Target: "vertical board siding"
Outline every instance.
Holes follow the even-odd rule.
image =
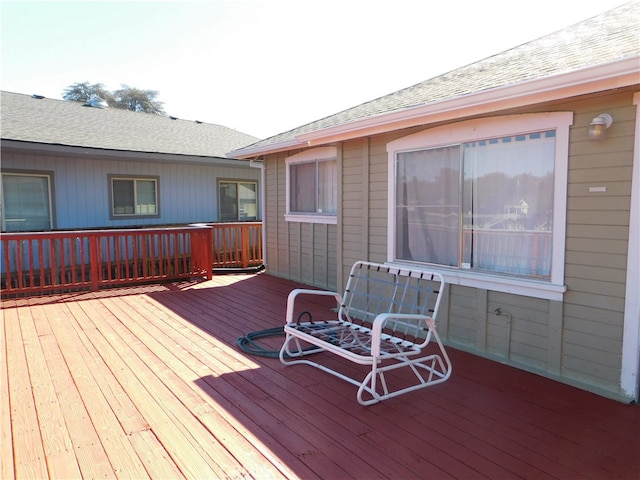
[[[299,228],[300,234],[298,246],[300,250],[300,265],[298,266],[300,273],[299,277],[302,282],[313,286],[313,259],[314,253],[313,236],[314,224],[302,223],[299,224],[290,222],[291,224],[290,228],[294,229]]]
[[[449,310],[448,328],[445,336],[449,342],[462,347],[475,349],[475,344],[476,333],[477,326],[474,317],[477,311],[476,300],[476,289],[461,286],[451,285],[449,296]]]
[[[142,225],[184,224],[202,222],[214,222],[218,220],[217,178],[260,181],[260,171],[254,168],[188,164],[175,164],[73,157],[58,157],[5,152],[2,159],[2,169],[45,171],[53,172],[53,189],[52,196],[56,229],[108,228],[113,227],[132,227]],[[159,216],[121,219],[110,219],[110,196],[109,175],[159,177]]]
[[[314,248],[312,252],[313,258],[313,270],[312,272],[313,280],[312,284],[317,285],[319,284],[326,285],[328,272],[327,265],[330,256],[328,252],[329,248],[328,225],[321,224],[313,226],[313,242]],[[327,250],[323,251],[322,248],[315,248],[316,245],[321,247],[326,246]]]
[[[368,179],[363,177],[363,165],[368,168],[369,159],[363,157],[363,140],[344,143],[342,151],[342,204],[341,208],[342,234],[341,244],[342,252],[342,271],[343,277],[347,276],[352,265],[359,260],[370,260],[368,249],[364,247],[368,241],[369,232],[365,228],[368,223],[366,218],[368,205]],[[340,290],[344,287],[347,278],[340,278]]]
[[[284,243],[280,243],[280,234],[282,230],[281,219],[279,212],[282,207],[280,202],[281,198],[281,186],[284,187],[285,178],[280,175],[278,159],[267,158],[264,163],[265,165],[265,183],[264,187],[265,199],[264,224],[266,244],[265,247],[267,267],[272,274],[285,277],[287,276],[281,274],[282,268],[281,262],[284,254],[286,253],[286,247]]]
[[[386,143],[391,140],[387,136],[384,136],[371,143],[370,158],[370,188],[372,193],[370,197],[369,210],[369,221],[370,229],[369,242],[370,260],[375,262],[386,261],[387,257],[387,248],[388,242],[387,237],[388,183],[388,158],[386,150]]]
[[[267,268],[272,275],[297,281],[317,287],[335,289],[336,281],[336,225],[332,225],[298,222],[289,222],[285,220],[286,206],[286,169],[285,158],[296,152],[287,152],[269,156],[266,160],[265,185],[266,204],[265,213],[266,245]]]
[[[276,222],[278,226],[276,243],[275,245],[279,252],[276,274],[285,278],[300,278],[295,276],[294,272],[300,272],[296,264],[295,268],[291,268],[289,254],[291,247],[297,250],[298,243],[292,244],[289,240],[290,233],[289,230],[289,224],[285,221],[286,205],[286,166],[284,161],[286,156],[282,153],[277,159],[277,170],[278,174],[277,183],[277,217]]]

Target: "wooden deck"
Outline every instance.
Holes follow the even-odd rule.
[[[452,378],[444,384],[366,407],[357,405],[354,386],[307,366],[284,367],[275,359],[246,354],[235,345],[237,336],[283,324],[286,294],[297,285],[265,274],[244,276],[219,276],[202,283],[125,288],[97,292],[2,301],[3,327],[0,331],[0,417],[1,425],[0,478],[250,478],[355,479],[536,478],[581,479],[638,478],[640,474],[640,407],[621,404],[583,391],[449,348],[454,369]],[[308,305],[316,313],[321,305]]]

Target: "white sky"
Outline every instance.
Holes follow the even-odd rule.
[[[60,99],[64,88],[76,82],[102,83],[111,91],[124,84],[141,89],[157,90],[167,113],[180,118],[220,124],[262,138],[280,133],[476,61],[553,32],[623,4],[626,0],[538,0],[530,3],[513,0],[387,0],[288,0],[143,2],[118,2],[0,1],[1,30],[1,57],[0,86],[2,90]]]

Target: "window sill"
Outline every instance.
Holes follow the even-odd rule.
[[[289,222],[309,223],[330,224],[337,224],[337,216],[333,215],[307,214],[285,214],[285,220]]]
[[[473,272],[461,271],[435,267],[428,265],[421,266],[426,270],[437,272],[444,276],[445,282],[449,284],[484,289],[499,292],[538,298],[555,301],[562,301],[564,294],[567,290],[566,285],[553,284],[548,282],[532,280]],[[391,265],[400,266],[404,264],[401,262],[386,262]],[[411,263],[413,268],[421,268]]]
[[[113,221],[118,220],[138,219],[145,218],[160,218],[160,214],[112,214],[109,219]]]

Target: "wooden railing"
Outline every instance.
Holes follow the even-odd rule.
[[[213,268],[237,268],[244,269],[262,265],[263,261],[262,238],[262,223],[258,222],[241,222],[237,223],[208,224],[213,227]]]
[[[101,288],[126,284],[142,283],[198,277],[211,278],[213,269],[236,268],[245,269],[262,265],[262,223],[244,223],[205,224],[179,228],[126,229],[87,231],[4,233],[0,238],[0,294],[60,292],[85,289],[95,290]]]

